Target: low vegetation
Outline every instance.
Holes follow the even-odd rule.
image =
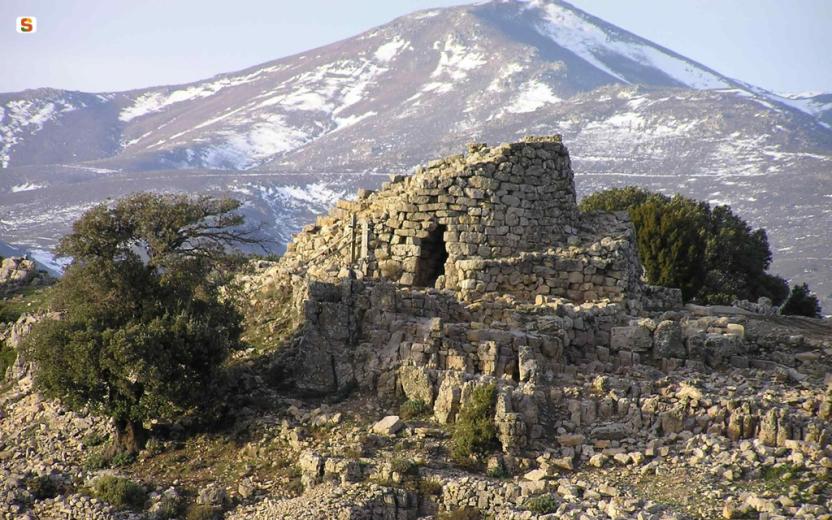
[[[524,509],[538,515],[550,514],[556,511],[558,507],[558,503],[553,496],[547,494],[545,495],[540,495],[529,498],[524,504]]]
[[[452,431],[452,456],[457,462],[464,463],[470,462],[472,457],[479,461],[498,447],[494,417],[496,398],[496,386],[492,384],[478,386],[474,389],[470,398],[465,400],[465,404],[459,413]]]
[[[17,355],[15,350],[0,343],[0,383],[4,380],[8,368],[12,366],[16,360]]]
[[[399,410],[399,414],[402,419],[409,420],[428,416],[431,410],[431,408],[427,403],[420,399],[413,399],[403,402]]]
[[[147,496],[146,492],[142,486],[128,479],[109,475],[105,475],[96,479],[91,488],[90,493],[97,498],[109,503],[117,508],[139,510],[143,509]]]
[[[4,295],[0,301],[0,323],[12,323],[16,321],[25,313],[33,313],[45,306],[49,295],[49,286],[37,285],[29,285],[16,290],[11,294]]]

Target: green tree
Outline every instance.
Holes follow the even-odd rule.
[[[236,200],[137,193],[110,206],[102,204],[86,212],[60,242],[57,252],[74,260],[54,288],[51,306],[62,314],[62,320],[47,320],[37,324],[23,345],[25,355],[34,362],[36,383],[45,395],[58,398],[73,409],[89,407],[93,412],[112,417],[116,432],[109,453],[135,453],[143,447],[148,435],[143,423],[152,420],[164,421],[204,412],[218,381],[220,367],[240,333],[240,318],[233,305],[221,299],[219,289],[229,274],[236,257],[228,253],[228,246],[238,241],[253,242],[248,233],[238,230],[244,219],[235,211],[240,205]]]
[[[785,280],[766,272],[771,262],[771,253],[766,232],[762,229],[754,230],[727,206],[722,205],[711,208],[708,204],[678,195],[670,197],[635,187],[624,187],[597,192],[585,198],[580,206],[583,211],[628,211],[635,228],[640,256],[649,283],[681,288],[685,299],[709,303],[730,303],[735,299],[755,300],[762,296],[769,297],[777,305],[788,296],[788,286]]]
[[[815,318],[820,318],[822,310],[817,298],[809,289],[807,283],[792,286],[791,292],[785,303],[781,308],[781,314],[805,316]]]
[[[637,242],[648,280],[656,284],[680,288],[684,299],[689,300],[698,293],[704,281],[706,244],[704,230],[707,225],[707,221],[702,204],[677,196],[669,202],[661,202],[656,199],[649,199],[644,203],[632,209],[630,213],[637,232]]]

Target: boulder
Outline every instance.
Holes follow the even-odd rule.
[[[611,330],[610,347],[612,351],[629,350],[636,352],[647,352],[652,348],[653,344],[652,336],[649,328],[641,325],[635,325],[623,327],[613,327]]]
[[[433,405],[434,395],[434,389],[428,372],[425,367],[407,366],[402,366],[399,370],[399,379],[404,393],[408,399],[415,400],[419,400],[429,405]]]
[[[404,427],[404,425],[399,416],[391,415],[392,416],[387,416],[377,422],[373,425],[372,430],[375,434],[390,436],[395,434]]]
[[[654,356],[658,358],[684,358],[686,353],[682,335],[682,329],[679,323],[675,321],[666,320],[659,323],[655,330],[653,340]]]

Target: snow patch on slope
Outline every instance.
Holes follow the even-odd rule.
[[[508,81],[514,75],[524,70],[523,66],[517,63],[510,63],[503,66],[489,85],[486,90],[490,92],[497,92],[495,93],[503,92],[509,88]]]
[[[408,47],[409,43],[398,36],[393,39],[393,40],[382,45],[375,51],[374,56],[378,61],[385,62],[389,62],[404,49]]]
[[[298,147],[308,141],[309,137],[305,132],[286,123],[285,119],[282,115],[272,114],[241,132],[225,131],[218,133],[226,138],[224,143],[206,148],[201,152],[201,163],[207,167],[219,169],[247,169],[257,165],[262,160]]]
[[[78,108],[65,99],[50,100],[46,99],[26,100],[20,99],[8,102],[4,107],[0,107],[0,167],[4,168],[8,167],[12,147],[20,141],[25,133],[31,136],[42,130],[45,124],[58,118],[63,113],[72,111]]]
[[[641,64],[658,70],[683,84],[696,89],[710,89],[731,87],[728,83],[718,76],[682,58],[671,55],[653,46],[631,39],[626,40],[609,33],[577,12],[566,7],[542,0],[530,0],[527,5],[541,9],[544,21],[536,27],[539,32],[611,76],[625,83],[630,83],[627,79],[610,68],[602,58],[617,54]]]
[[[23,192],[37,190],[46,186],[42,184],[28,183],[29,182],[18,185],[12,186],[10,190],[13,193]]]
[[[226,88],[253,82],[263,73],[278,69],[274,67],[268,67],[243,76],[228,77],[175,90],[171,92],[152,92],[144,94],[135,99],[132,105],[122,110],[119,115],[119,119],[125,123],[144,115],[157,112],[170,105],[190,100],[208,97],[213,95]]]
[[[456,82],[462,81],[466,79],[469,72],[478,68],[486,63],[484,55],[476,50],[472,49],[457,41],[452,34],[445,41],[443,46],[440,41],[434,44],[434,49],[440,50],[440,57],[436,68],[431,75],[432,78],[447,78]]]
[[[555,95],[551,88],[546,84],[536,80],[531,80],[522,87],[520,92],[505,109],[508,113],[525,113],[532,112],[542,107],[547,104],[557,103],[563,100]]]
[[[816,117],[820,116],[824,112],[832,109],[832,101],[826,103],[815,98],[822,94],[808,93],[806,94],[770,94],[769,97],[803,112]]]

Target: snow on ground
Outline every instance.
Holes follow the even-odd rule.
[[[812,116],[817,117],[823,112],[828,110],[832,110],[832,102],[825,102],[815,99],[819,94],[813,93],[806,93],[804,94],[770,94],[770,97],[782,103],[797,109]]]
[[[45,184],[27,183],[16,185],[11,187],[11,192],[14,193],[30,191],[36,190],[45,187]]]
[[[563,100],[555,95],[551,88],[546,84],[536,80],[532,80],[522,86],[519,93],[505,109],[508,113],[525,113],[532,112],[542,107],[547,104],[557,103]]]
[[[40,249],[30,249],[28,252],[29,256],[37,262],[41,264],[51,271],[56,274],[61,274],[72,260],[66,257],[56,258],[51,251]]]
[[[262,74],[277,69],[273,67],[267,67],[246,75],[227,77],[212,81],[197,84],[169,92],[165,91],[150,92],[137,97],[132,105],[122,110],[119,115],[119,119],[124,122],[128,122],[138,117],[159,111],[168,106],[179,102],[211,96],[226,88],[240,85],[254,81]]]
[[[544,22],[537,27],[539,32],[618,80],[629,83],[625,77],[612,70],[602,59],[616,54],[646,66],[658,69],[677,81],[696,89],[730,88],[728,83],[717,75],[692,62],[635,39],[626,39],[610,33],[583,16],[567,7],[542,0],[529,0],[528,6],[540,9],[543,13]]]
[[[393,40],[382,45],[375,51],[374,56],[378,61],[385,62],[391,62],[395,56],[408,47],[409,43],[397,36]]]
[[[501,67],[496,76],[489,85],[486,90],[490,92],[503,92],[510,87],[509,81],[512,76],[524,70],[523,64],[515,63],[510,63]]]
[[[293,127],[286,123],[285,118],[278,114],[266,115],[258,122],[246,128],[243,132],[226,131],[218,133],[226,139],[222,144],[211,146],[202,151],[201,158],[204,165],[210,168],[225,169],[246,169],[254,166],[264,159],[300,146],[309,140],[309,136],[300,129]]]
[[[7,102],[4,107],[0,107],[0,167],[4,168],[8,167],[13,146],[19,142],[24,132],[31,136],[43,129],[44,124],[56,119],[63,113],[72,111],[78,108],[69,101],[64,99],[44,99],[28,100],[20,99]]]
[[[431,18],[436,16],[440,14],[441,10],[429,10],[431,11],[418,12],[408,16],[412,19],[417,19],[415,20],[422,19]]]
[[[450,35],[443,44],[439,42],[434,43],[434,49],[439,50],[440,54],[439,61],[436,68],[431,75],[432,78],[444,79],[450,79],[451,81],[458,82],[465,80],[469,72],[478,68],[486,63],[484,55],[475,49],[467,47],[462,43],[456,40],[455,35]]]

